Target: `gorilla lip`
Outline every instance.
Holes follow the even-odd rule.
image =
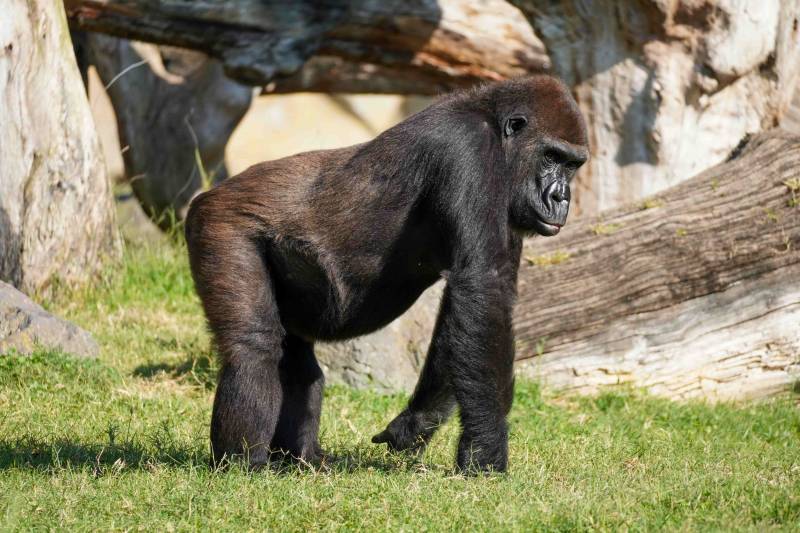
[[[556,235],[560,231],[563,226],[562,224],[554,223],[547,222],[537,216],[536,222],[539,227],[545,231],[540,231],[540,233],[546,236],[552,236]]]

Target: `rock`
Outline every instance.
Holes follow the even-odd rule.
[[[421,295],[415,304],[404,314],[379,331],[354,339],[338,343],[317,343],[315,350],[326,377],[327,384],[342,384],[384,392],[412,391],[425,358],[436,319],[444,283],[440,281]]]
[[[72,354],[85,357],[95,357],[100,349],[89,333],[66,321],[50,314],[24,294],[5,282],[0,281],[0,355],[6,354],[13,350],[23,354],[31,354],[37,346],[60,350]]]
[[[529,20],[553,64],[553,69],[571,88],[587,120],[592,156],[573,181],[571,216],[578,214],[594,215],[603,210],[636,201],[676,185],[725,160],[743,136],[770,129],[781,120],[800,80],[800,3],[775,0],[754,3],[728,0],[624,0],[617,2],[588,2],[584,0],[510,0]]]

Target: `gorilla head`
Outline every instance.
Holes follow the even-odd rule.
[[[575,173],[588,159],[586,126],[574,100],[565,86],[553,77],[538,77],[516,81],[500,87],[497,97],[497,121],[503,137],[503,148],[513,182],[509,207],[510,225],[523,233],[535,232],[547,236],[555,235],[566,222],[571,197],[569,184]]]

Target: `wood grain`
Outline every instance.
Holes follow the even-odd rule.
[[[779,129],[752,138],[731,161],[716,166],[654,198],[569,224],[556,239],[535,238],[526,244],[520,282],[516,321],[521,371],[559,387],[588,392],[606,384],[631,383],[673,397],[697,396],[722,397],[760,396],[788,386],[800,377],[800,205],[795,205],[800,192],[790,190],[800,178],[800,139]]]
[[[311,0],[300,0],[289,3],[273,0],[239,0],[235,2],[189,2],[185,0],[66,0],[67,11],[73,28],[109,33],[117,36],[198,49],[221,61],[230,76],[255,85],[273,84],[272,91],[283,92],[296,88],[308,91],[328,91],[334,77],[339,90],[351,88],[360,92],[388,92],[386,80],[401,80],[395,92],[434,94],[480,81],[500,79],[548,69],[550,64],[543,46],[520,11],[502,0],[483,0],[477,3],[466,0],[335,0],[322,3]],[[327,59],[304,66],[316,54]],[[362,75],[375,71],[382,73],[375,77]],[[290,89],[280,89],[285,77],[286,83]]]

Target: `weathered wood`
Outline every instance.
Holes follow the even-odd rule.
[[[438,95],[460,85],[461,80],[442,83],[441,73],[428,73],[411,66],[394,65],[390,67],[373,63],[364,63],[354,62],[340,57],[318,55],[310,58],[299,71],[290,76],[276,78],[263,88],[263,94],[284,94],[298,92],[311,92],[349,94],[391,94]]]
[[[628,0],[600,2],[581,0],[510,0],[525,13],[549,52],[555,70],[573,89],[578,102],[588,119],[593,157],[576,179],[576,212],[594,213],[655,193],[691,177],[715,164],[720,163],[744,135],[775,127],[787,109],[800,75],[800,1],[770,0],[756,2],[720,0]]]
[[[40,290],[56,277],[67,282],[84,280],[100,267],[104,256],[116,256],[120,250],[110,187],[88,103],[72,49],[62,4],[48,0],[10,0],[3,3],[0,21],[0,278],[29,293]]]
[[[800,83],[795,89],[795,90],[791,105],[783,117],[782,116],[780,127],[790,132],[800,135]]]
[[[739,398],[766,395],[789,387],[800,378],[800,138],[777,130],[754,137],[735,159],[715,167],[658,196],[598,216],[571,222],[556,239],[535,238],[526,244],[515,320],[521,373],[539,378],[555,387],[588,393],[608,385],[629,383],[669,397]]]
[[[202,189],[227,177],[225,150],[228,140],[250,106],[254,88],[236,82],[226,77],[220,63],[199,52],[130,41],[96,33],[84,33],[82,37],[86,63],[94,65],[108,92],[115,112],[127,178],[144,211],[159,225],[167,229],[177,220],[182,220],[191,199]]]
[[[500,0],[337,1],[320,3],[307,0],[290,3],[254,0],[215,3],[175,0],[67,0],[74,26],[124,36],[200,49],[222,60],[229,73],[278,93],[298,91],[437,93],[474,83],[552,69],[567,80],[588,120],[594,156],[576,180],[574,213],[593,213],[660,191],[722,161],[743,135],[776,126],[787,110],[800,73],[800,3],[776,0],[754,3],[713,0],[666,2],[659,0],[626,0],[615,2],[512,0],[523,12]]]
[[[198,49],[222,61],[229,75],[255,85],[266,85],[274,81],[273,89],[282,92],[288,90],[325,91],[335,82],[339,88],[364,92],[388,92],[382,79],[393,78],[405,93],[434,94],[481,80],[500,79],[549,68],[549,60],[541,43],[518,9],[501,0],[411,0],[337,0],[320,3],[310,0],[287,3],[274,0],[241,0],[234,2],[188,2],[180,0],[66,0],[67,10],[74,27],[158,43]],[[372,79],[362,74],[378,70],[382,75]],[[305,62],[316,55],[321,57],[304,69]],[[295,75],[287,80],[275,79]]]

